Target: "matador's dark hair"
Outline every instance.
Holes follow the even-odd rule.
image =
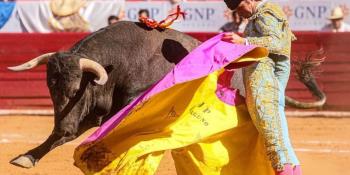
[[[224,0],[224,1],[229,9],[234,10],[236,9],[242,0]]]

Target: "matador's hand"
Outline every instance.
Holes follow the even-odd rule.
[[[236,44],[246,44],[246,39],[232,32],[233,33],[225,33],[222,38],[222,41],[230,42]]]

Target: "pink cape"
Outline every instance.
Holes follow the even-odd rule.
[[[223,33],[221,33],[203,43],[191,52],[179,63],[162,79],[155,84],[134,100],[106,122],[81,144],[84,144],[98,140],[102,138],[120,123],[128,114],[135,106],[156,94],[172,87],[178,84],[197,79],[204,77],[213,72],[221,69],[240,57],[256,48],[255,46],[238,45],[222,41],[221,40]]]

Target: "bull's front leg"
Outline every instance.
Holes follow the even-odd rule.
[[[42,157],[43,157],[50,151],[58,146],[63,145],[63,144],[73,140],[78,137],[86,131],[91,128],[98,126],[98,124],[93,120],[89,120],[89,118],[103,118],[103,116],[96,117],[94,114],[90,114],[80,123],[76,126],[69,129],[70,128],[59,126],[61,127],[55,127],[55,128],[52,133],[47,139],[47,140],[37,147],[31,150],[24,154],[18,156],[9,162],[12,164],[20,167],[27,168],[31,168],[35,166]],[[70,126],[67,123],[62,126]],[[60,129],[57,128],[62,128]],[[77,128],[75,129],[72,128]]]
[[[30,168],[34,167],[37,162],[51,150],[58,146],[59,146],[76,138],[78,136],[74,135],[64,135],[53,132],[47,139],[47,140],[37,147],[31,150],[24,154],[18,156],[9,162],[12,164],[21,167],[26,168]]]

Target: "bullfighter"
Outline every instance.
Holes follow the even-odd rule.
[[[227,33],[223,36],[222,40],[237,44],[254,45],[267,48],[269,52],[268,57],[250,66],[243,68],[244,81],[246,92],[246,102],[251,118],[259,132],[263,136],[266,149],[266,153],[270,160],[274,169],[276,170],[276,174],[290,175],[301,174],[300,164],[290,142],[285,112],[285,91],[290,72],[290,62],[291,42],[296,39],[289,27],[286,16],[281,8],[276,4],[263,0],[225,0],[226,5],[232,10],[236,11],[243,17],[248,19],[249,21],[242,37],[234,33]]]

